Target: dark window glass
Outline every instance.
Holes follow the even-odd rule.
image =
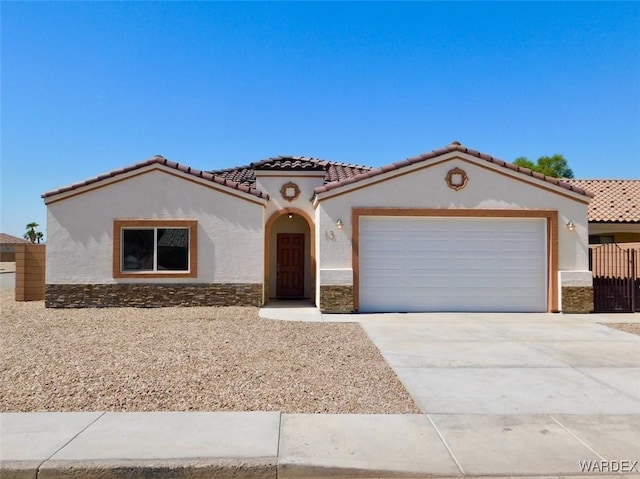
[[[589,238],[589,244],[604,244],[613,243],[615,238],[611,235],[590,235]]]
[[[122,271],[152,271],[154,267],[154,229],[124,229],[122,233]]]
[[[157,231],[157,270],[188,271],[189,267],[189,234],[188,229],[182,228],[173,228],[165,229],[159,228]]]

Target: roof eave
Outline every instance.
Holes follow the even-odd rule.
[[[95,188],[108,185],[120,177],[140,171],[150,171],[157,168],[169,171],[175,170],[181,174],[190,176],[202,181],[206,185],[219,185],[224,190],[231,189],[241,196],[246,195],[250,196],[252,200],[260,199],[264,203],[269,200],[269,195],[256,188],[228,180],[222,177],[170,161],[159,155],[144,161],[116,170],[111,171],[83,181],[51,191],[46,192],[41,195],[46,205],[68,195],[73,195],[90,191]]]
[[[492,157],[459,145],[450,145],[444,148],[398,162],[375,168],[347,179],[317,187],[314,191],[318,201],[338,194],[337,190],[348,191],[358,183],[365,182],[362,187],[378,181],[365,181],[383,175],[390,177],[395,176],[394,172],[401,174],[405,168],[415,167],[415,165],[439,159],[444,160],[456,158],[456,153],[462,153],[471,157],[481,159],[496,167],[503,167],[514,175],[530,177],[531,182],[543,184],[547,188],[558,193],[571,195],[584,202],[590,202],[594,195],[586,190],[566,183],[560,179],[546,176],[528,169]]]
[[[636,225],[640,225],[640,220],[593,220],[589,219],[588,222],[594,224],[621,224]]]

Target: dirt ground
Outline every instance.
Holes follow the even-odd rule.
[[[0,370],[0,411],[280,411],[288,413],[419,413],[418,409],[391,369],[358,324],[283,322],[258,318],[258,308],[221,307],[137,309],[133,308],[86,309],[47,309],[42,302],[14,302],[13,291],[1,291],[0,296],[1,317]]]

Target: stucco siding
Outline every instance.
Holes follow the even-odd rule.
[[[589,234],[592,235],[613,236],[613,241],[617,243],[638,242],[640,241],[640,223],[589,223]]]
[[[47,226],[48,248],[46,281],[50,284],[96,284],[145,282],[150,283],[263,283],[263,235],[264,209],[262,205],[156,170],[47,205]],[[150,279],[114,279],[112,269],[113,223],[114,219],[189,219],[198,221],[198,276],[194,278]]]
[[[324,181],[324,173],[317,173],[313,176],[306,176],[302,175],[298,172],[285,172],[279,171],[277,176],[273,176],[274,172],[267,174],[260,172],[256,172],[256,187],[261,190],[267,192],[270,196],[270,200],[267,204],[266,209],[266,216],[269,217],[273,214],[281,210],[289,208],[296,208],[302,210],[310,217],[314,217],[314,209],[311,202],[314,192],[314,188],[322,185]],[[290,201],[282,197],[280,191],[283,185],[290,182],[294,183],[300,188],[300,194],[297,199]]]
[[[558,211],[558,271],[588,271],[588,240],[587,203],[571,198],[569,192],[557,194],[549,190],[553,186],[540,182],[544,188],[532,184],[520,175],[511,176],[498,166],[487,165],[483,160],[475,160],[471,158],[456,158],[425,168],[416,168],[410,173],[373,184],[368,187],[351,190],[347,187],[321,195],[316,214],[319,232],[319,269],[343,269],[352,267],[352,255],[351,238],[352,233],[351,214],[353,207],[383,208],[388,207],[426,209],[506,209],[510,210],[527,209],[549,210]],[[469,177],[466,187],[457,191],[449,187],[445,180],[447,173],[455,167],[463,169]],[[334,225],[339,217],[345,225],[339,231]],[[333,240],[325,237],[324,231],[334,230]],[[576,226],[570,231],[565,225],[570,221]]]

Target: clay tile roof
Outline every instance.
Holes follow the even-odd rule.
[[[342,181],[362,174],[373,169],[369,166],[338,163],[330,163],[327,172],[325,179],[325,183],[330,183]]]
[[[238,167],[212,171],[208,171],[208,173],[213,174],[224,179],[242,184],[248,186],[253,186],[255,183],[255,179],[254,170],[248,165],[246,166]]]
[[[42,198],[46,198],[100,182],[100,181],[156,164],[162,165],[182,172],[223,186],[250,194],[260,198],[270,198],[267,194],[253,187],[212,173],[199,170],[174,162],[170,161],[159,155],[145,161],[126,167],[111,171],[107,173],[64,187],[41,194]]]
[[[263,170],[267,171],[271,170],[290,171],[323,171],[327,167],[321,161],[313,158],[303,157],[291,157],[279,156],[281,157],[272,158],[253,163],[250,166],[255,170]]]
[[[454,142],[449,145],[440,149],[391,164],[376,168],[367,168],[361,172],[334,182],[324,184],[324,186],[315,188],[315,193],[320,193],[328,191],[394,170],[398,170],[408,166],[435,158],[454,151],[462,152],[482,159],[486,161],[522,174],[534,177],[579,194],[591,197],[593,195],[579,186],[569,184],[563,180],[546,176],[528,169],[494,158],[491,156],[468,148],[462,145],[458,142]]]
[[[589,222],[633,223],[640,223],[640,180],[581,180],[563,180],[567,183],[573,186],[585,189],[594,194],[594,198],[589,205],[588,214]]]
[[[246,166],[210,171],[210,173],[247,185],[255,185],[255,171],[325,171],[324,183],[326,184],[343,180],[357,176],[367,171],[371,170],[371,167],[323,160],[309,157],[301,157],[281,156],[256,162]]]
[[[3,233],[0,233],[0,244],[10,245],[13,244],[30,244],[30,241],[11,235]]]

